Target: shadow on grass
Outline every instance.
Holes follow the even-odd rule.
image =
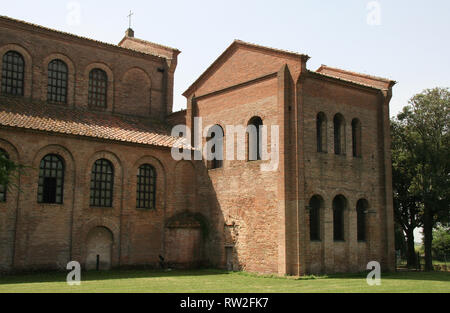
[[[82,272],[81,277],[82,281],[86,282],[91,281],[117,280],[124,279],[158,278],[169,278],[174,277],[178,278],[183,277],[189,277],[219,275],[224,275],[229,274],[229,272],[220,270],[208,269],[203,270],[174,270],[170,271],[152,270],[119,270],[96,272],[97,271]],[[4,275],[0,276],[0,285],[19,284],[46,283],[57,283],[66,282],[66,278],[69,272],[55,271],[53,272],[31,273],[11,275]]]
[[[232,273],[223,270],[207,269],[201,270],[175,270],[171,271],[151,270],[117,270],[101,272],[82,272],[81,280],[85,282],[94,281],[99,281],[129,279],[163,278],[199,277],[203,276],[224,275],[237,275],[243,278],[272,279],[283,279],[303,281],[308,280],[318,280],[341,279],[346,280],[353,279],[357,280],[366,279],[368,273],[346,274],[333,274],[320,276],[288,277],[272,275],[260,275],[246,272]],[[0,285],[21,284],[46,283],[65,283],[68,272],[52,272],[38,273],[34,273],[14,275],[6,275],[0,276]],[[382,279],[399,280],[434,281],[445,282],[450,282],[450,272],[398,272],[396,273],[388,273],[382,274]]]

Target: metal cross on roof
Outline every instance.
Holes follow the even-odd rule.
[[[129,18],[129,28],[131,28],[131,19],[134,14],[134,12],[133,14],[131,10],[130,9],[130,13],[127,17]]]

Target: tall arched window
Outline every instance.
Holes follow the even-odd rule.
[[[64,173],[65,169],[64,163],[61,157],[57,155],[51,154],[46,156],[41,160],[40,167],[38,187],[38,203],[51,204],[63,204]]]
[[[6,202],[7,196],[7,185],[5,184],[0,184],[0,202]],[[9,156],[6,151],[5,151],[2,149],[0,149],[0,158],[3,158],[5,162],[6,161],[9,160]],[[0,170],[2,170],[2,172],[6,172],[7,169],[5,168]],[[5,164],[4,162],[3,164]]]
[[[60,103],[64,104],[67,103],[67,96],[68,74],[68,68],[65,62],[59,59],[55,59],[49,63],[48,68],[48,78],[47,99],[49,102],[56,103]]]
[[[3,55],[2,64],[2,94],[12,95],[17,96],[24,96],[24,81],[25,63],[23,58],[21,54],[15,51],[9,51]]]
[[[334,118],[334,142],[335,154],[337,155],[341,155],[345,154],[345,121],[342,115],[341,114],[337,114]]]
[[[156,171],[154,167],[148,164],[145,164],[139,167],[137,175],[137,209],[156,209],[156,180],[157,176]]]
[[[344,212],[347,206],[347,201],[345,197],[341,195],[338,195],[333,201],[333,215],[334,237],[334,241],[344,241],[345,239],[345,235],[344,228],[345,224],[344,217]]]
[[[321,221],[320,223],[321,210],[323,201],[321,197],[319,196],[316,196],[312,197],[309,204],[310,216],[310,240],[313,241],[317,241],[321,240]]]
[[[222,127],[218,125],[214,125],[208,132],[207,144],[208,158],[209,169],[217,169],[223,167],[224,153],[224,132]]]
[[[316,124],[317,134],[317,151],[320,152],[327,152],[327,124],[326,115],[322,112],[320,112],[317,116]]]
[[[91,177],[90,200],[90,205],[93,207],[112,207],[113,199],[114,170],[113,166],[110,161],[104,159],[100,159],[95,162],[92,168]]]
[[[259,117],[254,117],[249,121],[248,126],[248,161],[255,161],[262,160],[262,153],[261,132],[261,128],[263,125],[263,120]]]
[[[366,220],[369,206],[367,200],[363,199],[362,199],[358,201],[357,206],[357,240],[362,242],[366,241],[367,237],[366,226]]]
[[[89,75],[89,92],[88,101],[90,106],[94,107],[103,108],[107,108],[107,88],[108,80],[106,72],[100,69],[93,69]]]
[[[352,138],[353,156],[356,157],[361,157],[361,131],[361,124],[359,120],[355,118],[352,122]]]

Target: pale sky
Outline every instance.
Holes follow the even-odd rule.
[[[426,88],[450,86],[450,0],[421,1],[411,0],[381,0],[377,1],[359,0],[290,0],[228,0],[116,1],[112,0],[78,1],[44,0],[37,1],[25,0],[1,1],[0,14],[102,41],[116,44],[121,40],[128,25],[127,15],[131,9],[134,13],[132,24],[136,37],[177,48],[182,51],[176,73],[174,110],[185,108],[186,100],[181,95],[193,81],[236,39],[307,54],[313,58],[308,62],[308,69],[315,70],[322,64],[384,77],[398,81],[391,104],[391,115],[396,114],[414,94]],[[381,8],[380,15],[376,15],[377,7]]]

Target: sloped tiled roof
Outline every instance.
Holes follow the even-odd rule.
[[[109,113],[96,112],[80,109],[68,108],[56,105],[26,101],[20,98],[0,97],[0,126],[14,127],[18,128],[49,132],[123,142],[156,146],[163,147],[169,147],[178,146],[179,138],[170,136],[170,130],[168,126],[164,124],[153,123],[145,119],[134,117],[114,115]]]
[[[366,84],[352,80],[346,79],[340,77],[313,71],[308,70],[308,73],[315,75],[332,79],[344,82],[349,83],[360,86],[378,90],[381,89],[372,85]]]
[[[321,65],[321,67],[314,73],[318,73],[324,76],[333,77],[337,79],[354,83],[360,85],[382,90],[385,90],[393,87],[396,83],[396,81],[376,76],[345,70],[338,68],[332,67],[325,65]]]

